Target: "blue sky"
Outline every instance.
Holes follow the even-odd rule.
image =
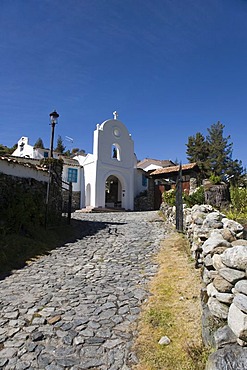
[[[112,112],[117,110],[121,121],[126,125],[133,138],[138,159],[149,158],[178,160],[186,163],[186,145],[188,137],[200,132],[206,136],[208,128],[219,120],[225,125],[224,137],[230,135],[233,143],[233,159],[241,159],[246,167],[247,115],[247,0],[10,0],[0,0],[0,7],[0,143],[9,146],[14,145],[21,136],[28,136],[32,145],[40,136],[48,148],[50,137],[49,114],[55,108],[61,116],[55,130],[55,137],[61,135],[67,148],[78,147],[92,153],[93,131],[96,125],[112,117]],[[73,145],[65,140],[66,135],[74,139]]]

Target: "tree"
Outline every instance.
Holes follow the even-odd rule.
[[[187,159],[188,159],[190,163],[192,163],[196,162],[201,171],[201,178],[205,178],[208,176],[209,168],[208,160],[209,152],[209,148],[208,143],[203,135],[199,132],[197,132],[195,136],[190,136],[188,139],[188,143],[186,144],[187,148],[186,155],[187,153]]]
[[[216,124],[212,124],[208,131],[207,140],[209,147],[210,153],[209,151],[209,155],[208,162],[209,160],[210,171],[213,175],[218,176],[222,178],[227,173],[227,169],[229,168],[232,161],[231,156],[232,158],[232,149],[233,143],[229,143],[230,135],[224,138],[223,134],[224,126],[219,120]]]
[[[55,149],[56,152],[62,154],[63,154],[66,148],[63,144],[63,141],[61,136],[59,134],[58,136],[57,143],[57,147]]]
[[[202,178],[214,177],[236,184],[242,178],[243,172],[242,161],[232,159],[232,153],[233,143],[228,141],[230,140],[230,134],[226,137],[223,136],[225,126],[219,121],[215,124],[212,124],[210,128],[208,128],[208,134],[205,138],[200,132],[195,135],[188,138],[187,151],[186,150],[187,157],[190,162],[196,162],[201,170]]]
[[[0,155],[3,156],[7,155],[11,155],[17,147],[17,144],[16,144],[11,148],[8,147],[1,144],[0,145]]]
[[[34,145],[34,148],[39,148],[44,149],[44,145],[42,139],[40,138],[39,137]]]

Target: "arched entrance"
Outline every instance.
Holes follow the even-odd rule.
[[[113,175],[111,175],[106,179],[105,186],[105,206],[108,208],[121,208],[122,206],[122,187],[121,183],[117,177]]]

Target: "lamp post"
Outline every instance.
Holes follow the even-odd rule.
[[[54,133],[55,125],[57,124],[57,120],[59,116],[59,114],[54,110],[51,114],[50,112],[51,129],[51,133],[50,150],[49,157],[52,158],[53,158],[53,147],[54,137]]]

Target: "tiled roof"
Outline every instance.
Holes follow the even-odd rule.
[[[23,162],[16,159],[16,157],[6,156],[0,156],[0,160],[8,162],[8,163],[21,165],[21,166],[30,168],[35,169],[39,171],[43,171],[48,172],[48,168],[41,166],[37,164],[31,163],[30,164],[30,159],[28,159],[29,162]]]
[[[179,170],[179,165],[175,166],[174,166],[163,168],[161,168],[156,170],[150,174],[151,176],[155,175],[166,174],[176,172],[180,171]],[[182,165],[182,172],[183,170],[187,170],[194,169],[196,166],[197,168],[197,163],[188,163],[190,164],[186,164]]]
[[[163,167],[173,166],[175,164],[170,160],[161,160],[146,158],[141,161],[137,163],[137,168],[141,168],[143,169],[147,167],[152,164]]]

